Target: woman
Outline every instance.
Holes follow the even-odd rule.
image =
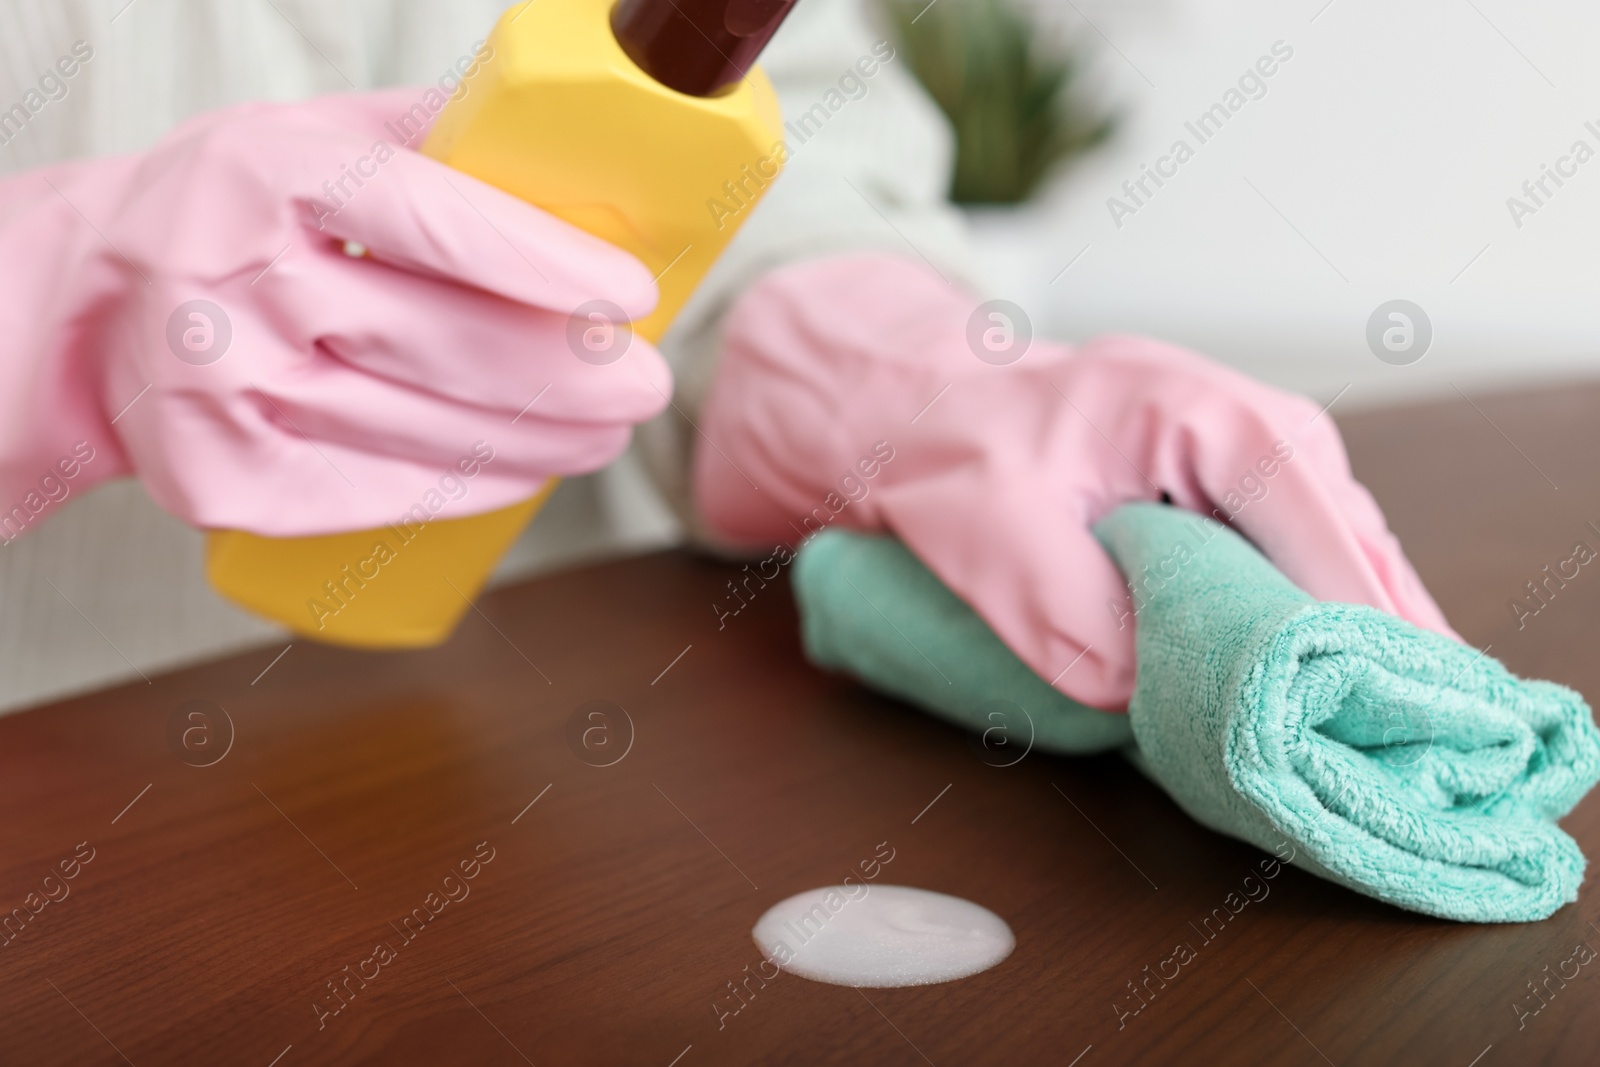
[[[0,12],[0,336],[0,509],[14,517],[0,549],[0,707],[18,707],[267,639],[273,630],[222,602],[203,585],[199,526],[232,526],[280,535],[362,528],[412,505],[417,491],[479,439],[496,439],[496,462],[456,505],[463,516],[526,496],[549,475],[598,469],[623,452],[631,425],[648,421],[631,458],[562,488],[506,564],[507,576],[567,558],[693,536],[727,547],[759,548],[820,506],[830,521],[897,532],[1043,676],[1082,660],[1058,685],[1091,705],[1121,707],[1132,685],[1132,633],[1108,620],[1104,600],[1123,586],[1087,528],[1121,499],[1161,497],[1211,513],[1264,456],[1294,437],[1303,460],[1283,463],[1272,494],[1227,513],[1311,593],[1370,603],[1447,630],[1366,493],[1351,480],[1329,418],[1190,355],[1132,339],[1070,350],[1041,343],[999,360],[967,339],[998,327],[969,292],[960,219],[944,201],[952,149],[949,131],[858,0],[801,0],[763,60],[790,115],[811,118],[790,133],[789,164],[661,348],[677,385],[672,407],[664,365],[642,343],[581,409],[530,405],[539,381],[574,382],[579,368],[557,339],[574,293],[612,293],[631,311],[649,306],[640,264],[459,174],[447,181],[388,122],[426,85],[453,87],[500,11],[493,1],[366,0],[330,5],[304,0],[15,0]],[[374,255],[343,256],[316,231],[321,215],[290,210],[381,138],[394,143],[396,162],[340,215]],[[870,506],[834,508],[835,485],[879,439],[895,448]],[[205,363],[220,328],[274,341],[248,358]],[[188,294],[219,277],[241,296],[224,324]],[[286,108],[233,107],[263,100],[300,102]],[[519,264],[544,267],[536,284]]]

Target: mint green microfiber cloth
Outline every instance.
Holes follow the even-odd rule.
[[[1288,581],[1252,545],[1217,523],[1161,504],[1125,505],[1098,525],[1095,532],[1126,574],[1140,575],[1136,690],[1126,717],[1086,709],[1063,696],[1023,665],[980,619],[896,540],[830,530],[816,535],[801,551],[793,577],[808,655],[821,666],[844,670],[948,720],[985,732],[994,729],[997,705],[1026,712],[1005,722],[1008,741],[1066,753],[1102,751],[1136,741],[1135,761],[1200,823],[1271,851],[1290,840],[1299,866],[1361,892],[1414,911],[1464,921],[1529,921],[1546,917],[1576,897],[1586,862],[1576,843],[1556,825],[1600,778],[1600,734],[1582,697],[1554,683],[1518,679],[1488,656],[1368,607],[1315,601]]]

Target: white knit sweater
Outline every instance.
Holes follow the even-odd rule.
[[[504,3],[496,0],[5,0],[0,5],[0,115],[36,89],[48,102],[15,133],[0,121],[0,175],[73,158],[144,150],[180,120],[201,111],[252,99],[282,99],[435,80],[489,30]],[[861,0],[802,0],[764,60],[790,116],[824,105],[827,121],[794,151],[792,161],[663,345],[678,377],[677,405],[692,418],[714,372],[719,320],[737,294],[766,268],[797,257],[868,245],[915,251],[958,273],[967,261],[959,217],[942,202],[949,175],[950,134],[901,61],[890,61],[860,90],[840,79],[885,36],[868,23]],[[0,712],[126,680],[283,635],[212,595],[202,576],[202,537],[154,507],[135,481],[123,481],[88,494],[0,553]],[[633,451],[606,473],[566,483],[502,567],[501,580],[564,562],[671,542],[683,527],[692,430],[671,411],[640,434]],[[49,71],[81,40],[94,55],[59,89]]]

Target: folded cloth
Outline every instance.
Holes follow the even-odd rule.
[[[1529,921],[1546,917],[1576,898],[1586,862],[1576,843],[1556,825],[1600,778],[1600,734],[1582,697],[1554,683],[1519,679],[1486,655],[1366,606],[1317,602],[1289,582],[1250,544],[1220,524],[1168,506],[1135,503],[1101,520],[1094,531],[1130,579],[1130,600],[1107,608],[1136,630],[1137,681],[1127,717],[1142,768],[1200,823],[1270,850],[1291,841],[1298,865],[1329,879],[1410,910],[1463,921]],[[1127,734],[1049,688],[902,546],[891,540],[828,530],[809,541],[796,562],[795,583],[808,655],[822,667],[841,668],[942,717],[983,730],[988,724],[980,700],[1010,700],[1026,710],[1037,728],[1038,748],[1085,753],[1116,746]]]

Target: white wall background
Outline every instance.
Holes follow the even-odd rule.
[[[1600,139],[1583,125],[1600,119],[1600,7],[1571,0],[1532,5],[1505,0],[1142,0],[1036,0],[1056,30],[1097,49],[1092,78],[1125,119],[1113,143],[1065,175],[1029,210],[977,219],[986,268],[1002,292],[1031,311],[1041,332],[1075,340],[1103,331],[1145,331],[1197,348],[1268,380],[1329,401],[1347,387],[1340,409],[1600,374],[1600,326],[1594,313],[1600,270],[1600,157],[1590,161],[1517,229],[1505,201],[1580,138],[1600,153]],[[1198,145],[1183,126],[1213,103],[1278,39],[1295,49],[1260,99],[1251,101],[1119,230],[1105,202],[1180,137]],[[1431,349],[1413,366],[1391,366],[1376,359],[1365,341],[1367,319],[1379,304],[1405,298],[1425,309],[1435,329]]]

